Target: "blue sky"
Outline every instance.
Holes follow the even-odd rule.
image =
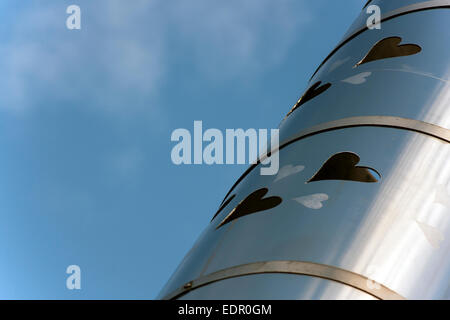
[[[204,128],[275,128],[303,92],[314,70],[339,41],[362,8],[364,1],[298,0],[170,0],[120,0],[23,1],[9,0],[0,2],[0,173],[0,298],[154,298],[212,217],[229,188],[245,169],[247,165],[177,166],[171,162],[170,153],[175,143],[170,141],[171,132],[178,128],[193,129],[193,120],[202,120]],[[69,291],[65,288],[66,267],[72,264],[80,265],[82,272],[82,289]],[[78,4],[82,12],[82,30],[68,30],[65,25],[67,5]]]

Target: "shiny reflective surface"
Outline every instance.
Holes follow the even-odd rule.
[[[396,116],[424,121],[450,129],[450,112],[447,106],[450,102],[450,62],[448,58],[450,54],[450,10],[441,9],[414,13],[385,22],[381,30],[365,32],[340,49],[319,71],[310,83],[318,80],[331,83],[332,87],[322,94],[304,104],[283,121],[280,126],[280,139],[285,140],[300,130],[325,122],[348,117],[381,115],[388,116]],[[401,36],[403,43],[415,43],[423,49],[420,53],[415,55],[379,60],[354,67],[370,50],[376,42],[390,36]],[[431,38],[428,33],[433,33]],[[420,25],[415,21],[421,21]]]
[[[392,14],[399,13],[403,11],[408,11],[416,9],[420,6],[427,7],[431,7],[435,6],[440,5],[450,4],[449,0],[433,0],[429,1],[423,0],[393,0],[389,1],[383,0],[371,0],[371,2],[363,9],[358,17],[357,17],[343,37],[343,41],[344,40],[349,37],[356,32],[366,27],[367,20],[373,12],[369,14],[366,11],[368,6],[372,5],[376,5],[380,7],[381,13],[382,18]]]
[[[286,274],[307,276],[335,281],[343,285],[352,287],[368,294],[378,299],[387,300],[404,300],[404,298],[395,292],[378,283],[375,284],[373,280],[358,274],[332,266],[303,261],[283,260],[277,260],[275,261],[267,261],[251,263],[232,267],[224,269],[218,271],[196,279],[185,284],[183,286],[163,298],[166,299],[175,299],[180,297],[193,290],[224,280],[245,276],[261,274]]]
[[[333,281],[313,277],[305,276],[282,274],[266,274],[262,275],[252,275],[229,279],[214,283],[194,290],[181,297],[180,300],[189,299],[204,299],[206,296],[209,299],[227,300],[240,299],[274,300],[281,299],[335,299],[376,300],[373,296],[351,287],[343,285]],[[274,288],[281,288],[284,290],[274,290]]]
[[[331,265],[369,277],[407,298],[444,298],[448,287],[450,260],[448,255],[450,224],[450,169],[447,164],[450,154],[450,144],[425,135],[389,128],[351,128],[321,134],[296,142],[280,151],[280,168],[287,166],[304,166],[303,170],[279,180],[275,177],[260,176],[258,170],[253,170],[235,189],[236,196],[209,226],[161,294],[162,297],[187,282],[221,269],[247,263],[270,260],[293,260],[308,261]],[[378,183],[365,183],[349,181],[322,181],[314,183],[305,183],[330,156],[343,151],[350,151],[358,154],[367,166],[376,167],[384,178]],[[270,188],[270,196],[283,195],[284,203],[273,209],[239,219],[217,230],[216,226],[223,217],[252,190],[265,186]],[[314,195],[327,194],[327,200],[315,200]],[[298,201],[298,197],[309,197],[309,201]]]
[[[450,145],[447,141],[406,128],[360,126],[343,128],[304,136],[279,150],[280,170],[277,176],[261,176],[258,170],[252,170],[236,185],[220,210],[159,295],[165,297],[187,283],[225,269],[256,262],[282,260],[306,261],[336,267],[373,280],[407,299],[450,299]],[[447,133],[450,128],[450,9],[437,9],[412,13],[383,22],[381,30],[363,32],[341,48],[320,68],[307,87],[319,82],[330,86],[298,106],[280,125],[280,141],[292,141],[298,134],[320,124],[361,116],[387,116],[418,120],[441,127],[438,131]],[[340,290],[347,290],[344,284],[324,282],[329,280],[305,279],[298,275],[288,277],[300,282],[298,290],[291,289],[284,276],[263,274],[218,281],[194,290],[185,296],[194,298],[229,297],[251,282],[256,289],[243,290],[242,297],[331,298],[341,298]],[[249,194],[264,188],[268,190],[264,197],[284,199],[281,204],[239,218],[217,228]],[[421,47],[413,54],[387,55],[355,67],[382,39],[401,37],[402,43]],[[342,167],[333,162],[330,170],[321,171],[333,157],[341,154],[356,155]],[[416,2],[412,1],[372,1],[389,10]],[[318,281],[331,291],[329,295],[310,291],[311,281]],[[368,182],[361,178],[362,169],[377,177]],[[343,179],[356,171],[358,179]],[[310,182],[318,174],[326,178]]]

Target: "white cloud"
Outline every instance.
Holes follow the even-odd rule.
[[[263,66],[267,68],[274,67],[282,61],[291,45],[301,32],[301,26],[307,22],[310,15],[305,9],[304,3],[297,0],[240,0],[218,1],[202,0],[188,1],[138,0],[132,1],[106,0],[100,1],[79,1],[82,13],[82,30],[67,30],[65,26],[66,12],[65,4],[60,2],[30,7],[22,12],[6,26],[11,29],[10,37],[0,41],[0,71],[0,108],[23,110],[29,107],[48,104],[60,106],[71,101],[112,110],[140,107],[149,108],[148,102],[157,94],[166,76],[174,67],[168,57],[184,57],[207,76],[217,79],[226,78]]]
[[[199,66],[216,77],[221,76],[229,77],[243,70],[252,71],[256,68],[278,65],[285,56],[291,44],[301,36],[302,26],[310,21],[311,15],[308,11],[304,1],[292,0],[273,1],[269,0],[239,0],[217,1],[204,0],[188,1],[179,0],[172,7],[173,19],[183,41],[192,43],[191,49]]]
[[[119,176],[123,178],[134,178],[141,168],[144,162],[145,157],[143,152],[139,149],[135,148],[129,148],[107,158],[107,162],[112,172]]]

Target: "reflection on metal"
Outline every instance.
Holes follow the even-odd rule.
[[[285,117],[286,118],[293,112],[302,105],[308,101],[323,93],[331,87],[331,83],[326,83],[322,85],[321,86],[321,81],[318,81],[309,88],[307,90],[302,96],[288,113]]]
[[[367,167],[357,166],[361,158],[356,154],[351,152],[342,152],[331,156],[307,183],[311,182],[325,180],[344,180],[362,182],[370,183],[373,182],[378,182],[378,179],[373,176],[372,172],[376,173],[379,177],[381,176],[375,169]]]
[[[264,198],[263,197],[270,191],[266,188],[262,188],[252,193],[239,203],[222,221],[217,227],[217,229],[226,224],[238,218],[258,212],[268,210],[273,208],[279,205],[282,201],[281,197],[275,196]],[[225,203],[229,203],[233,197],[233,196]]]
[[[208,284],[222,280],[248,275],[271,273],[281,273],[303,275],[322,278],[335,281],[355,288],[382,300],[405,300],[402,296],[382,285],[371,286],[372,280],[359,274],[332,266],[302,261],[269,261],[265,262],[259,262],[242,265],[237,266],[218,271],[189,282],[163,298],[166,300],[176,299],[190,291]]]
[[[444,141],[450,144],[450,130],[425,122],[416,120],[397,117],[385,116],[365,116],[361,117],[354,117],[337,120],[317,125],[301,131],[290,138],[280,143],[279,150],[301,139],[325,132],[347,128],[356,127],[388,127],[412,131],[427,135]],[[249,167],[237,180],[226,195],[224,199],[227,199],[230,194],[235,188],[253,169],[257,167],[260,162],[266,158],[261,157],[261,160]]]
[[[262,176],[256,168],[266,157],[248,168],[232,187],[220,205],[218,217],[206,229],[162,291],[159,297],[207,299],[211,297],[232,297],[238,291],[243,299],[256,297],[312,298],[316,299],[365,298],[449,299],[448,280],[450,265],[449,247],[450,243],[450,166],[450,88],[447,81],[450,73],[449,44],[445,31],[449,29],[448,10],[425,10],[450,7],[450,0],[422,2],[392,11],[383,19],[423,10],[420,14],[404,16],[384,24],[382,30],[364,33],[340,50],[315,77],[299,104],[309,99],[308,107],[301,107],[280,125],[279,176]],[[421,0],[377,1],[370,3],[391,8]],[[365,16],[363,11],[350,30],[362,28]],[[423,50],[415,56],[381,60],[395,56],[413,54],[418,50],[417,43]],[[355,64],[365,56],[371,63],[354,69]],[[398,46],[401,40],[400,36],[413,46]],[[327,82],[333,85],[332,91],[325,93]],[[222,222],[233,221],[223,228],[216,228]],[[269,210],[263,214],[250,215],[260,210]],[[347,181],[376,182],[364,184]],[[320,98],[309,100],[324,92]],[[398,69],[403,72],[385,72]]]
[[[357,66],[373,61],[389,58],[405,56],[413,55],[418,53],[422,50],[420,46],[415,44],[406,44],[400,45],[402,38],[400,37],[388,37],[377,42],[371,49],[364,58],[359,61],[356,65]]]
[[[372,71],[390,71],[399,72],[408,73],[421,76],[424,77],[437,80],[447,84],[450,84],[450,80],[448,79],[441,78],[433,75],[429,73],[426,73],[412,70],[404,69],[382,68],[384,69],[376,69]]]
[[[354,127],[369,126],[388,127],[413,131],[431,136],[444,141],[450,143],[450,130],[442,127],[425,122],[416,120],[397,117],[385,116],[364,116],[360,117],[353,117],[336,120],[314,126],[302,131],[280,144],[280,149],[294,142],[307,137],[324,132],[346,128]]]
[[[220,207],[211,220],[211,221],[214,220],[214,219],[228,204],[233,200],[236,195],[232,195],[232,196],[225,200],[225,198],[222,202]]]
[[[418,225],[422,231],[428,242],[433,248],[438,249],[439,249],[441,243],[444,239],[444,237],[438,228],[433,227],[425,223],[419,222],[421,221],[416,221]]]
[[[450,0],[432,0],[406,6],[392,11],[382,16],[380,21],[381,23],[400,16],[420,11],[437,9],[441,9],[445,8],[450,9]],[[366,25],[359,30],[355,32],[351,35],[339,43],[332,51],[322,62],[312,75],[310,79],[311,81],[314,77],[321,68],[340,48],[359,35],[369,29]]]
[[[369,5],[372,0],[368,0],[364,6],[363,9],[364,9]]]
[[[329,198],[328,194],[322,193],[316,193],[318,194],[313,194],[305,196],[298,197],[292,199],[299,203],[308,208],[311,209],[317,210],[322,208],[323,206],[323,202],[327,201]]]
[[[350,84],[357,85],[362,84],[366,82],[368,77],[372,76],[372,72],[363,72],[345,79],[341,80],[341,82],[349,83]]]

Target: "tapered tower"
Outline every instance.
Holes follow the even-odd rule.
[[[373,0],[368,3],[342,40],[317,69],[300,99],[285,116],[281,115],[279,156],[281,169],[276,176],[260,176],[259,164],[251,166],[237,181],[228,193],[211,222],[161,292],[160,298],[171,299],[450,299],[450,0]],[[381,10],[381,29],[368,29],[366,6],[377,5]]]

